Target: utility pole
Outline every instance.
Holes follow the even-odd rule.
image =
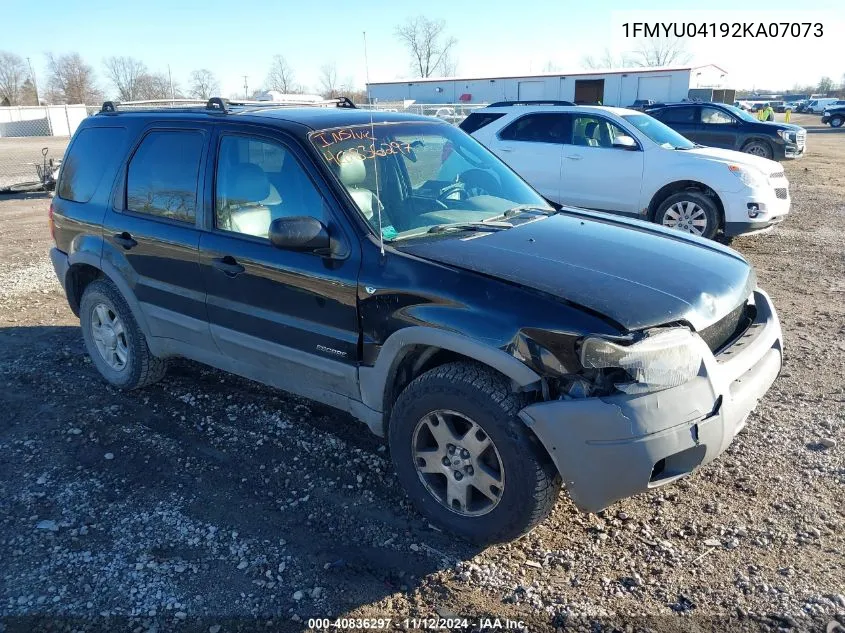
[[[248,85],[247,80],[248,76],[244,74],[243,79],[244,77],[244,100],[248,99]]]
[[[175,95],[172,78],[171,69],[169,63],[168,65],[168,73],[169,81],[171,96],[171,101],[175,100]]]
[[[30,76],[32,80],[35,93],[36,105],[40,105],[40,100],[38,94],[38,90],[36,77],[29,57],[27,57],[27,60],[30,72]]]

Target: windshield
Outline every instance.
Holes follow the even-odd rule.
[[[662,147],[669,149],[692,149],[696,145],[677,132],[651,116],[646,114],[629,114],[622,117],[633,125],[641,132],[650,139]]]
[[[758,122],[758,120],[743,110],[734,106],[725,104],[723,107],[727,110],[733,115],[740,119],[747,121],[754,122]]]
[[[483,146],[456,127],[445,123],[412,121],[347,127],[316,131],[310,134],[310,139],[370,225],[378,233],[380,208],[382,237],[388,241],[426,235],[432,227],[456,223],[477,223],[500,218],[516,207],[535,207],[553,211],[543,198]]]

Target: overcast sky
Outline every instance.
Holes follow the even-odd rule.
[[[416,3],[388,0],[294,2],[290,0],[206,0],[188,3],[177,0],[117,1],[113,0],[65,1],[0,0],[0,48],[32,59],[38,77],[45,77],[44,52],[78,52],[93,66],[107,94],[114,94],[103,74],[102,59],[110,55],[127,55],[143,59],[150,70],[166,72],[169,63],[175,81],[186,87],[190,70],[207,67],[218,76],[224,96],[242,92],[245,74],[251,90],[263,83],[273,55],[282,54],[294,69],[297,82],[313,89],[319,85],[318,75],[321,65],[335,62],[340,79],[348,78],[362,88],[365,80],[362,32],[366,30],[369,47],[369,74],[372,81],[408,77],[408,56],[394,36],[395,26],[416,13],[447,21],[448,32],[459,40],[455,54],[461,76],[540,72],[549,61],[562,70],[578,70],[585,55],[600,57],[606,47],[618,56],[637,47],[637,41],[623,38],[622,23],[635,21],[758,22],[822,22],[825,34],[822,38],[736,39],[694,39],[687,44],[694,64],[714,63],[728,70],[731,88],[765,87],[787,89],[796,84],[816,83],[824,74],[841,83],[845,69],[845,4],[840,0],[770,0],[745,3],[754,11],[734,12],[737,2],[666,0],[639,3],[629,0],[575,1],[571,0],[485,1],[428,0]]]

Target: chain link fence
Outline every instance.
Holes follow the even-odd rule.
[[[46,159],[60,160],[73,133],[89,112],[85,105],[62,106],[0,107],[0,191],[19,188],[24,190],[37,184],[40,179],[38,168],[42,166],[45,160],[44,150],[46,147]]]

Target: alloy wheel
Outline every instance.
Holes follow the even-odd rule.
[[[700,236],[704,234],[707,228],[707,217],[703,208],[696,203],[691,201],[679,201],[665,210],[662,220],[662,224],[667,227],[676,229],[696,235]]]
[[[122,371],[127,365],[129,357],[129,348],[124,325],[122,321],[112,308],[103,303],[99,303],[92,309],[91,320],[91,335],[99,354],[109,367],[117,371]]]
[[[448,410],[437,410],[426,415],[416,425],[412,439],[412,454],[418,475],[425,488],[441,505],[462,516],[481,516],[493,510],[501,500],[505,483],[505,474],[502,459],[494,443],[481,426],[463,414]]]

